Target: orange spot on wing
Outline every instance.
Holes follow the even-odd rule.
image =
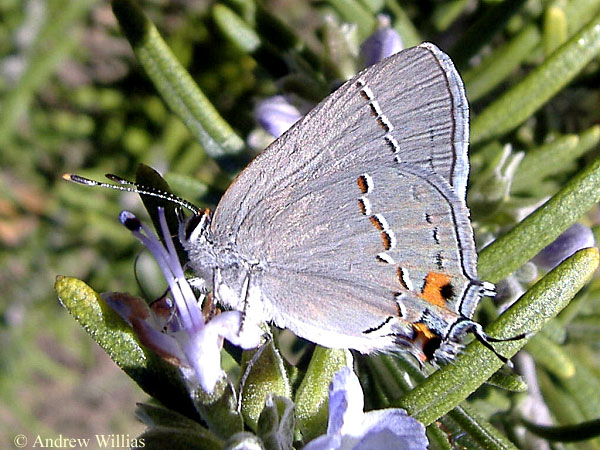
[[[362,175],[358,177],[357,182],[358,185],[362,193],[367,193],[369,188],[367,178],[363,175]]]
[[[366,211],[367,213],[365,202],[361,199],[359,199],[358,202],[359,208],[362,214],[365,215],[366,215]]]
[[[378,230],[382,231],[383,229],[383,225],[378,218],[374,215],[370,217],[371,224],[372,223]]]
[[[388,233],[384,231],[382,232],[381,233],[381,237],[383,242],[383,246],[385,250],[389,250],[391,247],[391,239]]]
[[[422,292],[420,296],[428,302],[436,306],[445,307],[447,298],[442,294],[449,290],[447,289],[443,289],[450,285],[450,277],[442,273],[432,272],[427,274]]]

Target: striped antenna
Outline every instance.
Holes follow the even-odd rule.
[[[110,180],[119,184],[111,184],[89,179],[75,174],[66,173],[61,177],[68,181],[84,185],[106,188],[120,191],[131,192],[155,197],[169,201],[189,210],[195,214],[199,214],[201,210],[191,203],[171,193],[148,186],[140,185],[134,182],[125,179],[113,174],[104,175]]]

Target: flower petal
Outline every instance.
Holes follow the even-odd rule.
[[[286,131],[298,120],[302,117],[302,113],[283,95],[279,95],[265,99],[258,104],[255,110],[255,117],[257,121],[267,132],[277,138]]]
[[[330,388],[329,395],[329,418],[327,434],[352,434],[357,428],[361,428],[363,417],[364,400],[363,393],[358,378],[352,369],[348,367],[344,367],[334,375]]]
[[[177,366],[185,366],[187,359],[176,340],[171,336],[156,329],[146,321],[136,317],[133,317],[131,323],[132,327],[142,344],[155,352],[164,359]]]
[[[593,247],[595,244],[594,236],[590,228],[580,223],[575,223],[558,237],[557,239],[546,247],[533,258],[533,262],[548,270],[552,269],[577,251],[584,248]]]
[[[330,435],[326,434],[318,437],[312,440],[303,447],[303,450],[338,450],[341,446],[342,440],[340,435]]]
[[[399,34],[394,29],[390,27],[389,23],[376,31],[361,44],[360,51],[365,67],[370,66],[402,50],[403,46],[402,40]]]
[[[381,449],[426,449],[428,445],[428,441],[425,432],[425,426],[415,419],[407,415],[406,411],[399,409],[386,409],[370,411],[364,415],[362,425],[362,436],[359,442],[353,447],[355,450],[376,448]]]
[[[340,450],[395,449],[426,449],[428,445],[424,426],[401,409],[388,409],[363,412],[364,403],[363,394],[358,378],[352,369],[345,367],[335,375],[330,386],[329,399],[329,420],[327,434],[314,439],[306,445],[304,449],[315,450],[335,449]]]
[[[207,393],[212,393],[218,381],[225,376],[225,372],[221,369],[221,351],[223,339],[219,334],[216,327],[205,327],[193,335],[186,337],[180,341],[188,362],[193,368],[199,384]]]
[[[124,320],[131,326],[131,318],[135,317],[143,320],[147,320],[151,318],[150,310],[146,302],[140,298],[127,293],[113,292],[108,292],[100,294],[100,297]]]
[[[219,314],[214,317],[208,322],[206,326],[215,329],[217,333],[225,338],[233,344],[244,349],[249,349],[258,347],[264,334],[263,330],[259,326],[246,320],[242,327],[242,313],[239,311],[227,311]]]

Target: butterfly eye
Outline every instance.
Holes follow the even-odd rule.
[[[195,214],[188,219],[187,220],[184,225],[184,235],[186,241],[193,242],[199,239],[199,237],[203,235],[210,222],[210,211],[206,209]]]
[[[200,225],[203,215],[197,214],[195,214],[188,219],[185,224],[185,239],[189,241],[191,236],[195,231],[198,226]]]

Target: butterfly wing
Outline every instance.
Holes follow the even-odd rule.
[[[215,237],[234,246],[239,253],[250,260],[260,261],[263,270],[252,275],[251,290],[256,291],[278,325],[287,327],[313,341],[330,343],[329,346],[347,346],[369,351],[383,346],[374,336],[408,335],[411,320],[425,308],[453,311],[470,317],[479,297],[473,297],[470,286],[476,278],[476,254],[464,195],[468,176],[467,143],[468,111],[462,83],[448,57],[429,43],[399,53],[363,71],[339,88],[260,155],[240,175],[225,194],[215,212],[212,224]],[[355,339],[355,345],[334,345],[331,339],[344,344],[344,339]]]
[[[220,231],[237,230],[248,216],[248,212],[268,200],[262,193],[282,190],[310,177],[317,179],[321,173],[336,170],[340,171],[355,164],[358,158],[366,164],[388,156],[380,144],[383,127],[392,125],[389,133],[398,144],[399,150],[390,147],[395,145],[387,141],[386,147],[400,152],[403,161],[425,170],[433,170],[450,184],[460,201],[464,201],[468,174],[468,107],[462,82],[448,57],[432,44],[426,43],[398,53],[363,71],[347,82],[313,109],[252,162],[239,176],[224,196],[215,213],[216,228]],[[356,147],[375,142],[379,150],[367,155],[356,151]],[[372,117],[379,109],[388,120],[364,120],[365,109]],[[227,220],[221,220],[218,216],[225,216]]]

